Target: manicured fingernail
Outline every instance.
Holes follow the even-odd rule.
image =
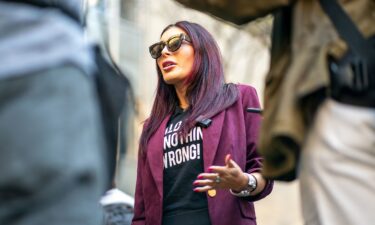
[[[194,192],[200,192],[196,189],[193,189]]]
[[[197,177],[198,179],[202,179],[204,177],[202,175],[198,175]]]
[[[194,181],[193,184],[193,185],[197,185],[199,182],[198,181]]]
[[[208,167],[208,171],[211,172],[214,170],[210,167],[209,169]]]

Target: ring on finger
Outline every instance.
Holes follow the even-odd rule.
[[[219,175],[218,174],[214,180],[215,183],[219,184],[221,181],[221,179]]]

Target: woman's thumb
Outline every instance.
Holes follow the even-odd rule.
[[[225,164],[229,167],[234,167],[233,162],[232,158],[231,160],[231,155],[229,154],[227,154],[225,158]]]

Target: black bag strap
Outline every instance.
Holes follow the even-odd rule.
[[[370,90],[374,90],[375,86],[375,36],[367,39],[364,37],[352,20],[336,0],[319,0],[320,3],[323,9],[329,17],[341,38],[346,42],[349,48],[348,54],[351,66],[354,73],[354,77],[349,85],[350,88],[356,92],[366,93]]]
[[[359,55],[364,56],[368,55],[368,51],[372,49],[369,43],[363,36],[349,16],[346,13],[336,0],[319,0],[320,3],[323,9],[330,18],[332,22],[340,36],[340,37],[344,39],[351,49],[351,50]]]

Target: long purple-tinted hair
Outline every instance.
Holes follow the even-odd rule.
[[[194,51],[194,61],[192,70],[185,83],[187,87],[186,95],[189,105],[187,118],[183,122],[181,127],[182,135],[186,135],[190,129],[194,127],[198,119],[203,118],[209,118],[224,109],[231,105],[237,100],[238,94],[238,90],[234,84],[225,84],[221,56],[220,51],[215,41],[210,33],[204,28],[198,24],[185,21],[179,21],[179,22],[169,25],[162,31],[161,35],[171,27],[177,27],[185,31],[190,38]],[[173,85],[165,83],[160,69],[156,63],[158,77],[158,81],[156,93],[150,117],[146,120],[140,140],[140,153],[145,153],[148,141],[161,124],[164,119],[174,111],[179,104],[179,101]]]

